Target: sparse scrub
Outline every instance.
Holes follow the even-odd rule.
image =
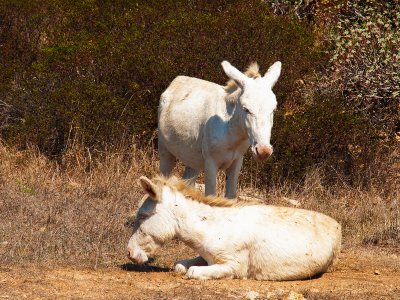
[[[152,176],[157,174],[158,166],[156,154],[150,146],[148,152],[136,149],[133,144],[109,150],[94,158],[87,149],[77,143],[64,156],[60,164],[50,160],[35,149],[20,151],[1,145],[0,150],[0,209],[2,217],[0,221],[0,253],[3,263],[10,264],[32,263],[40,265],[54,264],[97,267],[109,267],[126,262],[125,249],[130,230],[123,226],[143,195],[141,189],[137,184],[137,180],[140,175]],[[360,245],[373,245],[386,246],[389,252],[398,249],[399,241],[399,190],[394,187],[391,194],[384,193],[380,190],[365,191],[343,185],[326,187],[323,183],[322,176],[319,170],[309,170],[304,185],[300,186],[278,185],[267,190],[264,185],[258,183],[252,186],[242,184],[240,194],[263,198],[268,203],[280,205],[290,205],[281,199],[289,197],[298,200],[304,208],[320,211],[337,219],[343,226],[345,248]],[[167,248],[165,252],[161,252],[157,262],[161,266],[170,267],[177,253],[185,251],[183,246],[175,243],[172,252]]]
[[[2,261],[19,263],[26,262],[44,263],[48,261],[76,264],[86,263],[97,265],[125,253],[124,245],[124,222],[131,213],[141,195],[136,185],[138,174],[154,174],[156,160],[152,154],[129,148],[121,149],[104,154],[94,161],[87,149],[76,146],[65,154],[65,159],[61,165],[49,160],[35,149],[17,152],[1,146],[1,166],[0,170],[1,188],[1,245]]]
[[[399,51],[400,43],[400,13],[396,6],[396,1],[386,1],[381,3],[374,1],[350,1],[345,13],[338,14],[338,20],[331,34],[333,50],[330,61],[333,72],[330,77],[334,87],[339,87],[346,99],[346,108],[354,113],[365,117],[376,131],[380,139],[393,139],[399,120],[399,109],[398,102],[400,98],[400,55]]]
[[[315,26],[316,44],[325,52],[327,61],[323,67],[305,75],[299,85],[297,102],[278,112],[274,134],[276,149],[274,160],[264,166],[266,182],[283,179],[293,178],[297,180],[303,179],[307,169],[317,166],[324,169],[324,179],[332,182],[343,180],[354,186],[369,186],[373,185],[384,186],[386,182],[398,181],[400,113],[399,101],[400,97],[399,32],[399,15],[396,1],[307,1],[276,0],[267,2],[277,14],[288,15],[297,19],[306,19]]]

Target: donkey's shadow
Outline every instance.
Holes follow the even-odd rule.
[[[131,272],[169,272],[172,270],[169,268],[165,268],[151,265],[147,264],[140,265],[132,263],[127,263],[119,266],[123,270]],[[150,263],[154,261],[154,258],[153,260],[149,260]]]

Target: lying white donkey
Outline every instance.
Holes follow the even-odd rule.
[[[173,179],[158,178],[151,180],[142,176],[139,181],[147,194],[143,199],[133,225],[133,234],[128,243],[128,255],[131,260],[139,264],[147,262],[149,257],[157,248],[173,238],[177,238],[199,253],[207,261],[207,266],[201,257],[190,260],[179,261],[175,266],[175,271],[185,273],[188,278],[203,279],[232,278],[250,278],[260,280],[286,280],[305,279],[326,271],[340,251],[341,243],[341,226],[333,219],[320,213],[301,209],[263,205],[259,203],[243,203],[216,197],[205,197],[202,193],[187,186],[184,182]]]

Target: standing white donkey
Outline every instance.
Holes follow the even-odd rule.
[[[326,271],[339,253],[341,244],[341,226],[333,219],[320,213],[296,208],[271,206],[258,203],[243,203],[213,196],[206,197],[199,191],[186,186],[184,182],[161,178],[151,180],[142,176],[139,181],[147,194],[143,199],[133,224],[133,233],[128,244],[128,257],[136,263],[144,263],[148,261],[148,256],[153,254],[157,248],[169,240],[176,238],[182,241],[203,257],[178,262],[175,266],[175,271],[185,273],[188,278],[201,279],[234,278],[249,278],[261,280],[287,280],[306,279]]]
[[[268,158],[273,152],[270,140],[273,123],[273,113],[277,105],[276,98],[272,90],[280,75],[281,69],[281,62],[275,62],[269,69],[263,77],[258,73],[258,64],[252,64],[245,75],[228,62],[224,60],[222,67],[226,74],[235,84],[224,86],[192,77],[180,76],[174,79],[170,85],[161,96],[159,108],[158,123],[158,133],[160,160],[160,171],[165,176],[170,176],[177,157],[186,167],[183,178],[189,180],[193,185],[200,170],[205,170],[205,195],[216,194],[216,177],[219,169],[226,170],[226,198],[235,198],[238,178],[243,160],[243,156],[250,145],[255,158],[261,160]]]

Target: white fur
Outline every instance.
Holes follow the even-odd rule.
[[[139,263],[143,263],[163,243],[173,238],[178,238],[198,253],[202,257],[178,262],[175,267],[176,272],[185,273],[188,278],[203,279],[232,278],[250,278],[260,280],[289,280],[306,279],[326,271],[340,251],[341,241],[341,226],[332,218],[317,212],[295,208],[271,206],[260,204],[214,206],[206,201],[190,199],[172,185],[155,181],[153,187],[155,199],[148,197],[139,210],[138,219],[145,214],[146,219],[136,221],[133,234],[128,243],[129,258]],[[143,176],[140,182],[153,182]]]
[[[273,123],[273,113],[277,104],[272,88],[280,76],[281,63],[277,62],[271,66],[264,77],[250,78],[234,67],[225,60],[222,65],[226,75],[237,83],[238,89],[232,89],[214,83],[195,78],[180,76],[174,79],[170,85],[162,95],[160,100],[158,122],[159,151],[160,155],[160,170],[163,175],[170,176],[177,157],[186,167],[183,178],[190,180],[193,185],[200,170],[205,170],[205,195],[212,195],[216,193],[216,177],[219,169],[226,170],[227,179],[225,196],[229,198],[235,198],[237,182],[244,155],[250,145],[255,157],[259,159],[264,159],[272,153],[272,147],[270,143],[271,131]]]

